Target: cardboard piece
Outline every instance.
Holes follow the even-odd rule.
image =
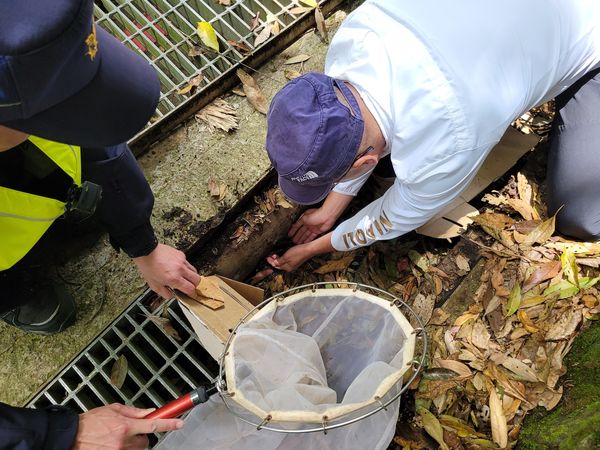
[[[175,295],[185,315],[199,339],[202,345],[216,361],[221,355],[232,330],[246,314],[263,300],[264,293],[262,289],[220,276],[212,276],[222,294],[223,302],[222,307],[214,309],[185,295],[179,291],[175,291]]]
[[[196,287],[195,294],[193,299],[206,306],[214,310],[224,307],[223,293],[219,288],[219,281],[217,277],[213,276],[201,276],[199,284]]]
[[[427,223],[416,229],[417,233],[430,237],[441,238],[449,238],[457,236],[466,230],[472,222],[472,217],[478,214],[477,209],[467,203],[486,189],[489,185],[507,172],[523,155],[537,144],[540,138],[535,134],[524,135],[510,126],[499,142],[491,151],[467,189],[446,208]]]

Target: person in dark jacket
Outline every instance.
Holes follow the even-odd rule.
[[[48,335],[61,331],[75,321],[75,303],[65,287],[51,280],[45,262],[48,231],[62,221],[79,222],[95,219],[108,230],[112,245],[130,256],[151,288],[164,297],[170,297],[169,287],[191,294],[200,279],[197,272],[181,251],[157,242],[150,220],[154,199],[150,188],[126,142],[146,124],[156,107],[159,96],[158,76],[146,61],[93,23],[93,0],[56,0],[52,2],[0,0],[0,319],[27,332]],[[173,430],[183,424],[178,420],[143,420],[149,411],[117,404],[100,407],[78,415],[61,406],[53,406],[44,410],[24,409],[0,404],[0,449],[42,449],[144,448],[147,444],[145,433]]]

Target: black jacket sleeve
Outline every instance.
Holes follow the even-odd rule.
[[[0,403],[0,450],[68,450],[73,447],[78,429],[78,415],[69,409],[58,406],[52,406],[44,410],[40,409],[18,408]]]
[[[96,211],[96,216],[109,233],[111,243],[117,250],[121,249],[131,257],[144,256],[150,253],[158,244],[150,220],[154,201],[154,197],[149,185],[134,156],[126,143],[115,146],[102,148],[82,148],[82,165],[83,179],[98,184],[102,187],[102,197]]]

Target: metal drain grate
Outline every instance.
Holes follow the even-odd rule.
[[[139,298],[124,312],[75,359],[28,403],[27,407],[42,408],[52,404],[65,405],[80,413],[93,408],[115,402],[130,404],[142,408],[161,406],[201,385],[209,385],[218,373],[218,365],[200,345],[176,302],[167,303],[171,323],[181,338],[180,343],[147,317],[152,314],[159,315],[163,310],[162,306],[156,311],[150,311],[148,304],[155,295],[148,292]],[[128,374],[121,389],[114,386],[109,379],[114,362],[122,355],[128,360]]]
[[[190,97],[176,92],[186,86],[189,80],[201,71],[204,77],[199,89],[204,88],[245,57],[238,50],[227,43],[227,40],[240,41],[252,48],[257,34],[262,28],[251,31],[251,22],[256,13],[260,13],[261,24],[265,21],[268,15],[276,18],[282,30],[294,22],[298,15],[291,14],[289,10],[297,5],[290,0],[284,0],[286,4],[271,0],[232,0],[230,6],[223,6],[216,0],[96,0],[95,11],[97,23],[147,59],[158,72],[161,83],[161,97],[155,119],[164,118]],[[208,21],[216,31],[221,52],[194,56],[189,56],[190,50],[200,42],[196,34],[196,25],[198,21]]]

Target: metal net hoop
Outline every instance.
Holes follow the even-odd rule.
[[[220,367],[216,385],[220,396],[228,410],[242,421],[261,429],[284,433],[294,433],[325,432],[357,422],[385,409],[402,395],[423,368],[427,351],[427,338],[422,320],[409,305],[387,291],[360,283],[342,282],[319,282],[292,288],[268,298],[246,314],[232,331],[219,360]],[[380,384],[372,397],[367,401],[354,404],[336,406],[327,410],[327,414],[305,413],[301,411],[267,411],[256,406],[237,390],[234,382],[235,374],[234,349],[238,333],[245,331],[243,327],[283,308],[308,299],[317,299],[332,296],[348,296],[352,296],[361,301],[371,302],[373,307],[385,308],[406,333],[406,348],[403,354],[403,365],[398,372],[388,377]],[[250,411],[250,415],[242,412]]]

